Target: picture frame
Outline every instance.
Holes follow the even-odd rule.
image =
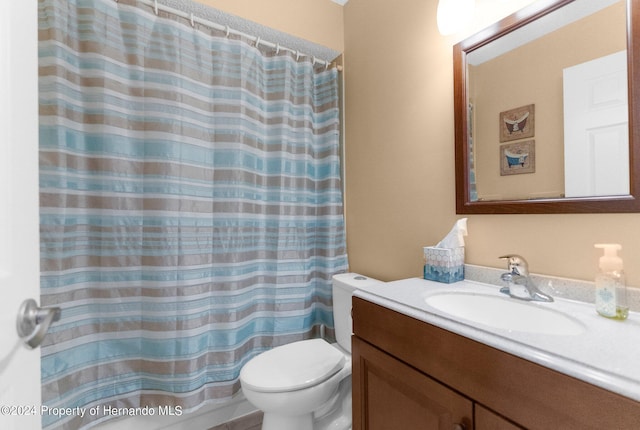
[[[500,175],[503,176],[522,174],[535,173],[535,140],[529,140],[527,141],[505,144],[500,146]]]
[[[499,113],[500,142],[505,142],[522,139],[534,137],[535,133],[535,107],[534,103],[529,105],[523,106],[505,111]]]

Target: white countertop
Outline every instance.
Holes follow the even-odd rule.
[[[533,305],[551,308],[569,315],[586,326],[585,333],[574,335],[550,335],[497,329],[453,317],[427,305],[424,300],[428,295],[446,292],[470,292],[505,297],[497,286],[467,280],[451,284],[439,283],[416,278],[390,282],[361,285],[354,295],[398,312],[504,351],[630,398],[640,402],[640,312],[630,312],[627,320],[621,321],[611,320],[598,315],[592,304],[558,298],[553,303],[527,302]]]

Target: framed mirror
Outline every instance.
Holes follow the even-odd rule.
[[[455,169],[456,177],[456,210],[458,214],[616,213],[640,211],[640,0],[540,0],[454,46]]]

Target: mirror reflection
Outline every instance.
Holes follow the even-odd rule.
[[[521,28],[468,53],[466,57],[468,102],[469,200],[474,201],[525,200],[629,195],[629,161],[626,8],[625,0],[577,0]]]

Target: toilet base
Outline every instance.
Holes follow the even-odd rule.
[[[320,407],[310,413],[294,415],[281,414],[282,408],[276,408],[277,413],[264,411],[262,426],[262,430],[351,430],[352,420],[352,388],[349,365],[349,376],[343,377],[337,375],[341,380],[336,390],[326,402]],[[251,401],[251,397],[255,398],[256,393],[245,390],[248,400]]]
[[[262,430],[313,430],[313,417],[312,413],[294,416],[288,416],[280,414],[276,414],[264,413],[262,426]]]

